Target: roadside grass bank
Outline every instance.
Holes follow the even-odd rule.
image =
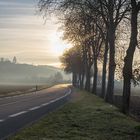
[[[89,93],[75,89],[70,102],[63,107],[49,114],[44,118],[39,121],[38,123],[34,124],[33,125],[22,130],[14,136],[8,139],[11,140],[140,140],[140,123],[135,121],[131,118],[127,116],[126,116],[119,112],[119,109],[111,105],[106,103],[101,99],[90,93]]]

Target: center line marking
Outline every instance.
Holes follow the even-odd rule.
[[[10,115],[8,116],[10,117],[14,117],[27,113],[27,111],[23,111],[18,113]]]

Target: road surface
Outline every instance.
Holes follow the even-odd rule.
[[[9,135],[16,132],[18,130],[28,124],[33,122],[41,117],[45,115],[49,112],[64,104],[68,100],[70,96],[71,90],[68,86],[64,85],[59,85],[46,89],[37,92],[31,93],[24,95],[16,96],[12,97],[0,98],[0,139],[4,139]]]

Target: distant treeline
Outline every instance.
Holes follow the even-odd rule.
[[[0,84],[44,84],[50,82],[48,83],[57,82],[62,82],[64,80],[69,80],[69,76],[64,73],[61,69],[50,66],[41,65],[39,66],[32,65],[26,64],[20,64],[16,63],[17,61],[15,56],[12,62],[7,59],[1,59],[0,62]]]

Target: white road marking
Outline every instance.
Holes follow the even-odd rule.
[[[68,89],[70,90],[66,93],[68,94],[65,94],[65,95],[58,98],[50,101],[50,102],[42,104],[39,106],[34,107],[29,109],[31,111],[41,108],[43,106],[45,106],[50,105],[50,104],[60,100],[61,99],[65,98],[67,96],[71,93],[71,89]]]
[[[4,122],[6,120],[0,120],[0,122]]]
[[[46,106],[59,100],[67,96],[71,93],[71,89],[69,89],[69,93],[68,91],[66,95],[65,93],[65,95],[58,98],[50,101],[50,102],[42,104],[41,106],[40,104],[40,108],[42,106]]]
[[[23,111],[15,114],[9,115],[9,118],[12,118],[26,113],[29,111],[37,110],[38,109],[42,107],[42,106],[46,106],[51,104],[57,101],[66,97],[71,94],[71,89],[69,89],[69,91],[64,95],[56,99],[50,101],[50,102],[42,104],[39,106],[38,106],[31,108],[27,111]],[[0,120],[0,122],[6,121],[4,120]]]
[[[55,100],[52,100],[48,103],[50,104],[55,102]]]
[[[41,108],[41,106],[37,106],[35,107],[28,109],[31,111]]]
[[[12,118],[13,117],[14,117],[27,113],[27,111],[23,111],[18,113],[10,115],[8,116]]]
[[[49,105],[49,103],[45,103],[40,106],[45,106]]]

